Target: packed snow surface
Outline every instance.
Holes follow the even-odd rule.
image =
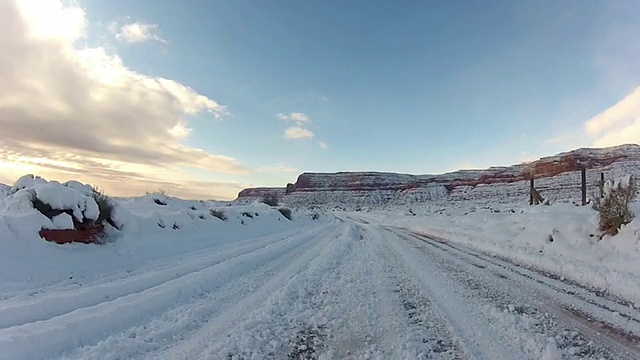
[[[257,203],[242,205],[221,202],[180,200],[160,193],[137,198],[113,199],[119,229],[109,228],[105,245],[55,244],[42,241],[37,232],[44,227],[66,228],[73,224],[70,214],[61,214],[51,220],[33,208],[32,197],[40,195],[57,206],[92,215],[85,198],[91,199],[92,189],[74,181],[62,184],[28,176],[0,197],[0,359],[636,359],[640,358],[640,295],[637,222],[626,225],[618,236],[598,238],[596,213],[590,208],[564,204],[534,207],[510,206],[478,208],[474,205],[439,208],[415,206],[365,212],[294,212],[290,221],[276,208]]]

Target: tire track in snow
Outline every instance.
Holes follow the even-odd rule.
[[[608,311],[604,314],[590,302],[548,286],[516,271],[509,271],[508,267],[495,263],[496,259],[477,262],[483,258],[459,248],[414,234],[392,230],[398,235],[424,251],[450,273],[453,277],[477,297],[487,300],[489,304],[493,303],[495,318],[504,317],[496,314],[500,310],[531,320],[533,329],[519,329],[525,332],[529,331],[542,336],[551,336],[554,346],[571,356],[575,355],[587,359],[616,359],[621,358],[636,359],[640,357],[637,339],[612,331],[608,333],[601,331],[613,325],[607,324],[599,328],[593,324],[588,324],[586,320],[593,316],[574,310],[578,308],[588,308],[591,314],[597,314],[601,316],[616,317]],[[628,328],[635,329],[633,322],[627,322]]]
[[[413,354],[405,354],[404,358],[429,359],[433,358],[444,359],[469,359],[469,355],[462,348],[461,341],[452,330],[444,317],[421,289],[420,286],[408,272],[402,259],[381,236],[379,229],[373,229],[365,228],[367,234],[365,238],[371,242],[379,259],[384,260],[379,264],[381,276],[387,280],[389,291],[393,292],[396,305],[404,310],[403,314],[407,321],[408,334],[398,337],[404,340],[411,339],[419,346],[414,345],[417,351]]]
[[[408,271],[413,279],[420,285],[421,290],[434,305],[449,325],[459,341],[464,352],[474,359],[484,359],[488,360],[503,359],[522,359],[522,349],[507,336],[491,326],[491,322],[481,316],[473,305],[474,299],[464,296],[464,292],[452,281],[450,271],[443,269],[432,259],[417,251],[396,234],[378,227],[379,231],[392,250],[402,258]]]
[[[50,354],[58,353],[70,348],[89,344],[97,338],[113,331],[144,320],[167,309],[188,301],[195,295],[211,290],[219,286],[219,279],[227,278],[242,269],[257,267],[267,261],[271,261],[314,239],[314,231],[321,229],[331,230],[332,224],[312,229],[299,235],[278,240],[272,243],[248,246],[226,252],[227,259],[205,263],[198,267],[188,269],[184,274],[163,279],[150,287],[145,286],[141,288],[131,287],[132,291],[117,298],[103,301],[96,304],[81,308],[76,307],[71,311],[47,319],[5,328],[0,330],[0,358],[14,359],[19,358],[43,358]],[[163,276],[172,274],[163,272]]]
[[[297,247],[288,253],[272,261],[263,262],[260,266],[245,272],[234,272],[216,289],[195,295],[189,302],[170,309],[148,320],[106,337],[95,344],[71,351],[64,359],[104,360],[151,358],[168,358],[163,354],[167,349],[179,346],[183,342],[194,336],[215,319],[227,313],[232,312],[234,307],[244,299],[262,291],[264,287],[268,285],[270,279],[288,270],[298,259],[320,245],[315,241],[309,241],[301,246]],[[335,229],[323,229],[317,236],[330,236],[335,233]]]
[[[164,256],[149,260],[141,264],[129,265],[125,269],[120,268],[102,273],[97,277],[87,279],[81,274],[71,274],[72,278],[67,278],[38,287],[36,292],[33,288],[12,291],[8,294],[0,294],[0,307],[9,304],[32,302],[39,298],[56,294],[68,293],[87,287],[109,283],[121,282],[142,274],[153,272],[176,266],[176,263],[183,263],[190,260],[196,260],[210,255],[215,252],[225,252],[248,244],[262,242],[272,242],[285,237],[291,237],[303,233],[307,229],[298,227],[273,234],[217,244],[213,241],[212,246]]]
[[[243,300],[238,309],[232,309],[224,315],[214,318],[193,337],[167,351],[149,354],[146,358],[171,358],[182,359],[213,358],[242,360],[255,358],[270,359],[467,359],[456,337],[452,335],[447,322],[432,307],[430,301],[421,291],[414,278],[405,271],[401,260],[380,237],[379,230],[371,232],[346,220],[339,237],[322,243],[319,252],[304,259],[305,264],[279,288],[266,286],[267,291],[274,291],[263,299]]]
[[[95,306],[101,303],[117,300],[119,298],[149,289],[216,265],[234,258],[287,241],[308,235],[308,231],[300,232],[283,238],[281,234],[260,239],[254,239],[242,243],[228,249],[213,248],[183,255],[159,268],[148,268],[138,274],[96,283],[67,291],[46,292],[38,296],[25,299],[15,299],[0,301],[0,330],[11,327],[49,319],[83,308]]]
[[[557,275],[530,267],[523,266],[503,257],[490,255],[478,250],[474,250],[454,245],[444,239],[425,234],[412,232],[397,228],[406,234],[431,241],[435,241],[434,246],[438,246],[442,250],[446,252],[448,248],[454,251],[454,254],[465,254],[467,260],[475,264],[473,259],[468,257],[474,257],[483,262],[492,264],[507,271],[496,271],[495,275],[508,279],[512,272],[519,275],[562,293],[578,298],[588,303],[592,304],[610,312],[617,312],[621,316],[626,318],[636,323],[640,324],[640,311],[630,302],[603,291],[585,286]],[[476,266],[484,266],[482,265],[476,264]],[[394,228],[388,228],[393,231]]]
[[[217,358],[224,359],[247,359],[254,355],[264,359],[285,359],[294,349],[289,344],[302,335],[301,330],[310,329],[325,336],[321,325],[309,321],[303,322],[300,318],[292,319],[285,318],[289,310],[304,312],[309,317],[308,309],[318,307],[310,304],[319,299],[313,294],[321,294],[322,290],[315,289],[314,293],[308,292],[314,283],[301,274],[326,263],[329,250],[334,248],[333,244],[343,238],[343,233],[350,227],[345,224],[338,224],[333,233],[317,238],[317,245],[302,255],[286,268],[269,279],[259,290],[244,298],[219,316],[211,318],[206,325],[184,341],[163,351],[148,354],[143,358],[150,359],[162,358],[183,359]],[[329,257],[334,257],[333,264],[337,265],[341,257],[332,252]],[[320,351],[320,343],[317,349],[303,348],[294,350],[311,352]],[[307,302],[305,307],[295,301]],[[309,286],[298,286],[301,281]]]
[[[463,261],[478,267],[489,268],[493,274],[503,279],[519,284],[523,284],[547,294],[548,298],[553,298],[555,302],[560,302],[560,308],[566,309],[575,314],[588,314],[589,321],[601,323],[602,327],[610,328],[611,333],[618,327],[624,327],[626,330],[618,330],[618,334],[634,341],[636,345],[640,344],[640,311],[633,307],[617,301],[609,297],[604,297],[593,292],[589,292],[587,288],[558,280],[543,272],[531,269],[527,269],[502,258],[496,259],[488,255],[470,249],[466,249],[436,240],[431,239],[420,234],[407,234],[427,242],[433,246],[446,251],[445,246],[454,251],[453,255]],[[484,265],[479,264],[479,259]]]

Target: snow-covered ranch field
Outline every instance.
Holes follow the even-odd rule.
[[[12,186],[0,187],[0,359],[636,359],[640,358],[640,263],[637,220],[623,227],[616,237],[598,235],[597,213],[591,207],[568,204],[482,208],[459,206],[447,209],[415,206],[361,211],[285,210],[287,205],[181,200],[157,192],[136,198],[110,199],[112,210],[99,244],[58,244],[42,240],[40,229],[66,230],[78,223],[98,219],[101,206],[92,188],[74,181],[62,184],[27,175]],[[34,199],[67,211],[48,218]]]

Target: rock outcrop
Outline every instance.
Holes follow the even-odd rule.
[[[277,193],[284,201],[309,204],[340,203],[375,204],[416,202],[434,200],[459,200],[480,199],[499,192],[503,198],[517,196],[526,199],[529,179],[535,179],[542,191],[555,192],[558,198],[572,197],[580,184],[576,183],[581,168],[585,167],[590,173],[605,172],[613,176],[619,173],[636,171],[640,176],[640,146],[633,144],[600,149],[580,149],[540,159],[531,163],[514,165],[509,167],[494,167],[484,170],[464,170],[438,175],[419,175],[373,172],[305,173],[299,175],[295,184],[289,184],[284,188],[263,188],[245,189],[238,194],[239,199],[261,197],[268,193]],[[590,183],[595,183],[600,176],[590,176]]]
[[[261,187],[259,188],[250,188],[244,189],[238,194],[238,198],[254,198],[259,199],[263,198],[267,195],[275,194],[278,197],[282,197],[285,193],[285,188],[265,187]]]

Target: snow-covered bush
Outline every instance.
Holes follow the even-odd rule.
[[[626,176],[620,179],[605,182],[603,186],[603,196],[595,207],[599,214],[599,226],[601,231],[605,234],[616,235],[621,226],[627,224],[632,220],[634,216],[629,207],[630,203],[635,199],[638,190],[635,180],[630,176]]]
[[[98,219],[100,210],[97,203],[91,196],[64,185],[56,181],[40,183],[31,187],[25,188],[17,191],[25,191],[31,193],[31,201],[35,209],[50,219],[62,213],[66,213],[72,216],[78,223],[82,223],[86,221],[94,221]]]
[[[38,220],[28,224],[21,224],[24,231],[44,238],[50,241],[61,243],[78,241],[100,243],[106,238],[107,230],[104,225],[109,225],[118,230],[122,230],[123,220],[127,218],[127,213],[119,210],[117,204],[99,190],[91,186],[75,181],[70,181],[63,183],[56,181],[48,181],[40,177],[29,174],[20,178],[5,197],[0,200],[0,221],[12,221],[22,216],[28,216]]]

